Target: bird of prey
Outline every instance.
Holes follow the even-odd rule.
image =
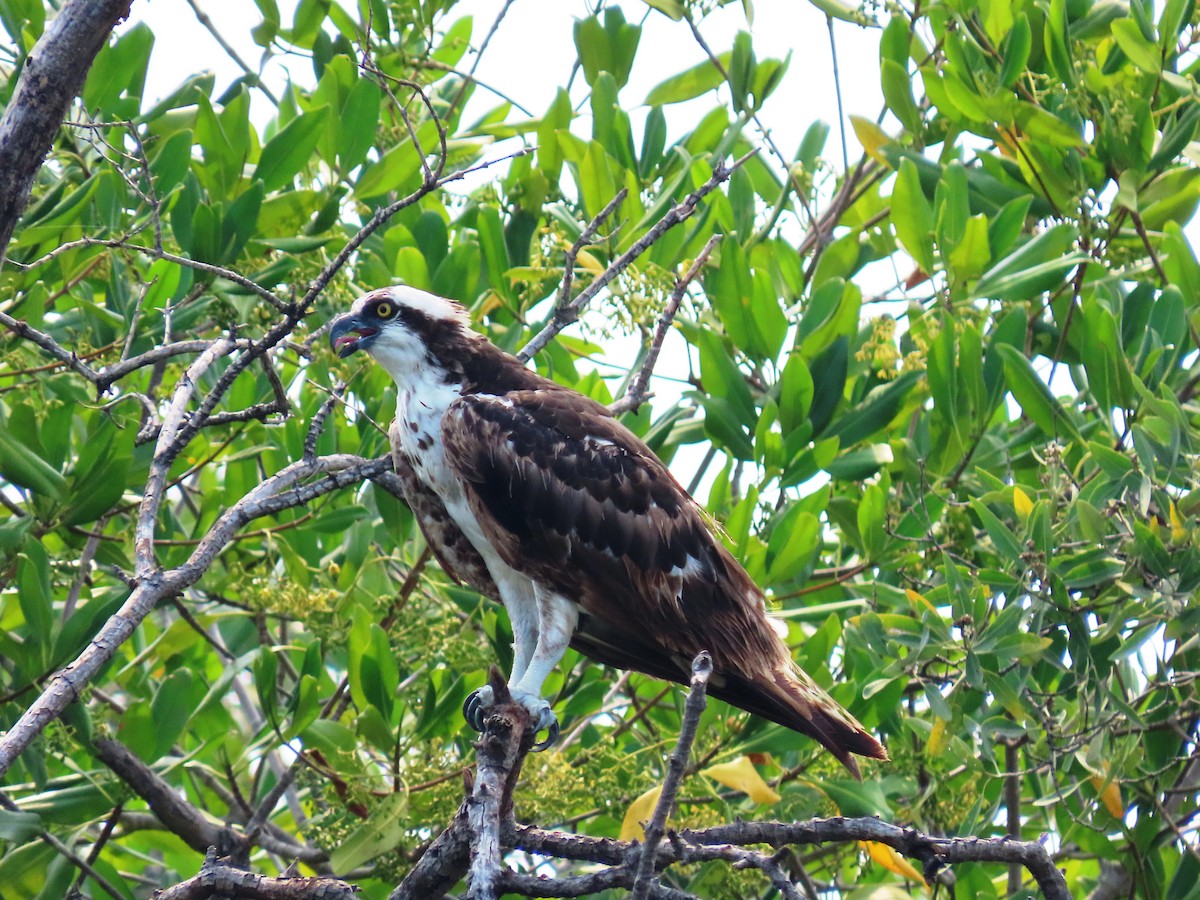
[[[701,509],[652,451],[599,403],[535,373],[470,328],[468,312],[458,303],[409,287],[389,287],[368,292],[331,323],[328,339],[339,358],[365,350],[398,385],[396,416],[390,430],[392,453],[408,504],[442,567],[454,579],[504,604],[512,624],[515,652],[509,688],[551,744],[558,732],[557,719],[541,693],[544,680],[570,646],[601,663],[687,684],[693,657],[707,649],[714,664],[708,693],[817,740],[857,776],[854,754],[886,760],[885,748],[795,664],[768,616],[761,591],[707,525]],[[477,731],[493,698],[486,685],[469,698],[463,711]]]

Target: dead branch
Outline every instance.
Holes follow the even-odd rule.
[[[702,650],[693,661],[690,689],[676,746],[668,761],[667,774],[650,822],[645,829],[645,841],[640,852],[630,900],[647,900],[654,873],[658,847],[665,833],[666,821],[675,801],[695,738],[700,718],[706,706],[706,692],[708,680],[713,670],[712,659],[708,652]]]
[[[14,93],[0,120],[0,267],[4,263],[6,249],[18,220],[26,205],[35,177],[72,101],[79,92],[94,59],[104,45],[114,26],[128,15],[132,0],[69,0],[53,19],[26,59]]]
[[[359,896],[356,888],[336,879],[325,877],[308,878],[302,877],[283,877],[273,878],[254,874],[221,861],[211,848],[198,874],[192,878],[155,894],[156,900],[216,900],[220,898],[246,898],[250,900],[351,900]]]
[[[558,304],[550,321],[516,355],[523,361],[530,359],[544,348],[563,329],[577,320],[580,314],[590,301],[668,231],[691,216],[701,200],[730,178],[733,172],[756,154],[758,150],[754,149],[728,166],[722,160],[718,160],[709,179],[702,185],[669,210],[637,241],[612,263],[570,302]]]
[[[609,406],[612,411],[618,413],[628,410],[636,411],[649,397],[648,384],[659,357],[663,344],[681,304],[688,287],[698,275],[721,237],[714,233],[688,269],[677,281],[670,297],[656,323],[655,332],[639,370],[629,384],[623,397]]]
[[[168,571],[154,569],[152,556],[149,573],[139,573],[130,596],[74,661],[48,679],[42,693],[0,739],[0,775],[8,771],[18,755],[72,702],[78,699],[84,688],[158,603],[194,584],[244,525],[257,518],[310,502],[315,498],[374,476],[391,465],[389,459],[367,460],[349,455],[335,455],[292,464],[262,483],[231,507],[216,521],[184,564]],[[316,481],[306,480],[320,475]]]
[[[534,740],[529,713],[519,704],[513,702],[503,677],[496,667],[492,667],[489,681],[496,702],[485,723],[485,730],[477,743],[477,774],[468,807],[468,820],[472,838],[472,860],[468,875],[468,900],[497,900],[501,868],[502,845],[501,840],[502,824],[512,813],[512,794],[523,760]]]

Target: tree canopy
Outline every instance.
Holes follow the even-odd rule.
[[[813,121],[795,147],[777,144],[774,121],[806,114],[803,93],[781,96],[789,61],[756,54],[751,3],[743,30],[718,42],[705,23],[716,3],[655,0],[579,8],[573,65],[548,109],[528,110],[472,73],[504,19],[474,21],[452,0],[300,0],[292,13],[258,0],[257,59],[221,94],[204,72],[168,89],[145,83],[157,36],[140,24],[109,36],[57,131],[0,258],[0,891],[5,898],[142,897],[195,876],[209,847],[258,873],[333,874],[383,899],[455,816],[475,753],[461,703],[513,651],[506,614],[439,570],[393,483],[385,438],[396,396],[388,376],[360,356],[337,360],[322,327],[366,289],[402,282],[463,302],[479,330],[547,375],[615,408],[699,498],[786,627],[796,660],[887,745],[892,758],[853,782],[815,743],[714,701],[701,714],[668,828],[697,831],[740,821],[871,816],[939,838],[1041,840],[1075,896],[1199,897],[1200,561],[1200,274],[1191,222],[1200,198],[1200,14],[1193,0],[969,0],[859,7],[813,0],[811,25],[878,32],[878,59],[852,61],[855,78],[878,78],[886,108],[846,110],[861,156],[850,158],[839,125]],[[514,799],[519,822],[603,838],[615,854],[652,819],[687,692],[648,677],[603,669],[571,651],[546,686],[565,732],[555,749],[526,758]],[[674,857],[650,897],[920,896],[923,875],[885,842],[841,840],[771,854]],[[88,1],[0,0],[0,102],[10,125],[37,89],[47,23]],[[650,21],[693,36],[695,50],[644,97],[628,87]],[[976,857],[952,867],[958,896],[1011,897],[1036,888],[1029,871]],[[505,858],[517,875],[581,876],[609,858],[570,856],[540,831]],[[294,60],[282,91],[257,73],[282,56]],[[591,894],[617,897],[624,882],[596,880]],[[197,28],[216,24],[191,0]],[[835,71],[812,91],[840,90]]]

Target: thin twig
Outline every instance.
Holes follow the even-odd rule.
[[[603,273],[569,303],[557,305],[551,321],[521,349],[517,356],[524,362],[539,352],[563,329],[578,319],[581,312],[595,296],[668,231],[691,216],[701,200],[729,178],[731,174],[758,153],[756,149],[746,154],[727,167],[720,159],[714,167],[712,175],[706,182],[665,213],[647,232],[624,253],[610,264]]]
[[[657,363],[663,344],[689,286],[702,269],[715,246],[721,239],[721,235],[713,234],[687,271],[677,282],[670,298],[657,321],[654,335],[641,366],[629,385],[624,396],[609,407],[614,414],[630,410],[635,410],[650,397],[647,391],[648,382]]]
[[[647,900],[656,867],[657,850],[665,831],[666,821],[673,805],[685,771],[692,746],[695,740],[700,718],[707,704],[706,697],[707,682],[713,671],[712,659],[708,651],[702,651],[693,659],[690,687],[676,747],[669,759],[666,777],[651,820],[645,830],[645,841],[641,850],[630,900]]]
[[[266,86],[262,81],[258,73],[251,69],[242,59],[235,50],[222,36],[217,30],[211,19],[197,4],[194,0],[186,0],[198,21],[211,35],[235,64],[251,79],[251,83],[260,90],[270,100],[273,105],[278,106],[279,101]]]
[[[623,186],[606,205],[587,225],[573,244],[566,252],[564,258],[564,272],[557,305],[567,307],[570,303],[570,293],[573,282],[575,265],[579,253],[592,243],[599,229],[628,196],[628,189]]]

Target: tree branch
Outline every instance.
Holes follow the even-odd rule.
[[[631,380],[623,397],[610,405],[610,410],[615,414],[629,410],[635,410],[651,396],[646,387],[657,363],[662,347],[689,285],[697,277],[716,245],[721,239],[720,235],[714,234],[705,245],[685,274],[678,279],[669,300],[656,322],[655,333],[647,350],[646,356],[635,377]]]
[[[485,721],[485,729],[477,744],[477,776],[467,808],[472,841],[472,859],[468,874],[467,900],[495,900],[499,895],[502,850],[502,822],[511,816],[511,796],[524,759],[534,739],[529,713],[524,707],[512,700],[502,674],[493,665],[489,679],[495,702]]]
[[[71,103],[82,87],[93,60],[105,43],[114,26],[128,15],[132,0],[68,0],[51,22],[26,59],[14,92],[0,120],[0,267],[17,222],[26,205],[35,178]]]
[[[756,154],[758,150],[753,150],[726,167],[724,160],[718,160],[709,179],[702,185],[669,210],[636,242],[624,253],[610,264],[603,273],[569,303],[557,305],[550,322],[521,349],[517,355],[522,361],[527,361],[543,349],[558,333],[578,319],[581,312],[595,296],[668,231],[691,216],[701,200],[727,180],[733,172]]]
[[[354,900],[360,896],[357,889],[339,880],[326,877],[307,878],[303,877],[284,877],[274,878],[258,875],[220,862],[211,848],[198,875],[155,894],[156,900],[210,900],[214,898],[246,898],[250,900]]]
[[[210,847],[215,847],[221,856],[232,856],[237,864],[244,866],[248,863],[248,844],[244,838],[231,830],[214,824],[122,743],[109,738],[97,738],[93,745],[97,758],[107,766],[146,803],[160,822],[196,851],[203,853]]]
[[[690,689],[676,746],[668,761],[667,774],[650,823],[645,830],[645,840],[639,856],[634,884],[631,893],[631,900],[648,900],[649,887],[654,875],[658,847],[665,832],[666,820],[673,806],[682,780],[701,717],[706,706],[706,692],[708,680],[713,670],[712,659],[707,651],[702,651],[693,659]]]
[[[131,595],[74,661],[49,679],[43,692],[0,739],[0,776],[7,772],[19,754],[74,700],[160,601],[196,583],[221,551],[244,525],[258,517],[274,514],[374,476],[391,466],[388,458],[369,460],[342,454],[294,463],[265,481],[232,506],[215,522],[184,564],[167,572],[152,570],[146,575],[139,574]],[[308,484],[300,484],[304,479],[320,474],[323,478]]]

